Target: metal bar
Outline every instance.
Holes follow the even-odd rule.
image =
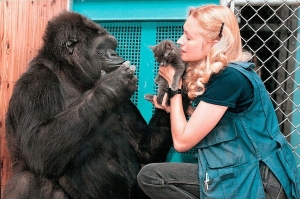
[[[267,4],[271,6],[279,6],[283,4],[296,6],[299,5],[300,5],[300,0],[220,0],[220,5],[230,6],[234,1],[235,6],[242,6],[246,4],[251,4],[253,6],[260,6],[264,4]]]

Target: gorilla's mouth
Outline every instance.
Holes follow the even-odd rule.
[[[103,68],[102,66],[102,70],[106,72],[107,73],[108,73],[120,67],[125,61],[121,61],[123,62],[116,63],[110,64],[112,63],[105,65]]]

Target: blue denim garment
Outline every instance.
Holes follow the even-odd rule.
[[[227,111],[214,129],[200,142],[196,145],[199,169],[200,191],[200,198],[225,199],[238,199],[242,198],[253,199],[265,199],[265,195],[262,182],[259,171],[260,162],[265,163],[275,175],[283,187],[288,198],[300,199],[300,179],[292,152],[285,138],[280,131],[278,121],[272,103],[264,85],[260,78],[253,69],[254,65],[252,63],[240,62],[232,62],[228,66],[236,69],[246,76],[252,84],[254,89],[254,97],[252,105],[246,111],[239,113],[234,113]]]

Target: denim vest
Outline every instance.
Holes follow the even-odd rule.
[[[253,69],[254,65],[252,63],[240,62],[234,62],[227,65],[236,69],[246,76],[251,82],[254,88],[254,97],[252,105],[246,111],[239,113],[234,113],[227,111],[213,130],[202,140],[196,146],[198,153],[197,155],[199,168],[200,192],[200,198],[225,199],[264,199],[265,195],[263,186],[259,171],[260,162],[265,163],[275,175],[283,187],[288,198],[300,199],[300,180],[295,161],[291,150],[285,138],[280,131],[277,118],[272,103],[263,83],[260,78]]]

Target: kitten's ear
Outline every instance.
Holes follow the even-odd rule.
[[[155,46],[149,46],[149,47],[153,52],[155,48]]]
[[[173,50],[172,47],[172,43],[170,41],[166,41],[164,44],[164,49],[165,47],[164,52],[164,56],[165,58],[169,56],[169,52],[170,54]]]
[[[172,48],[172,47],[171,43],[167,41],[165,44],[166,49],[171,50]]]

